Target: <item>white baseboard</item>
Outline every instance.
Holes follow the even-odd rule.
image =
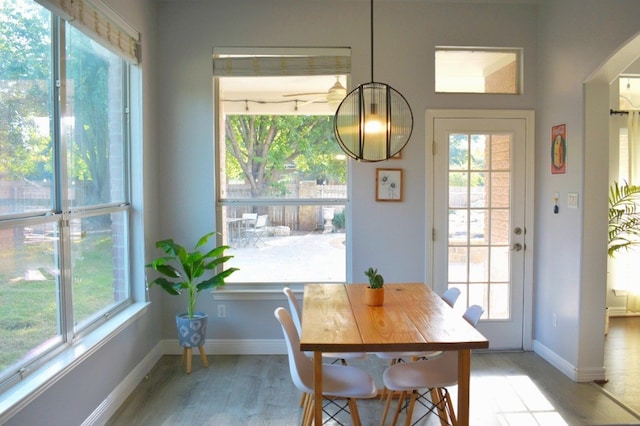
[[[579,369],[572,364],[538,341],[534,339],[533,346],[533,351],[540,356],[565,375],[575,382],[590,382],[596,380],[605,380],[605,368],[603,367]]]
[[[157,344],[147,355],[108,396],[92,413],[82,424],[82,426],[101,425],[105,424],[109,419],[125,401],[128,397],[144,379],[148,373],[159,360],[163,354],[161,350],[161,345]]]
[[[640,312],[635,312],[629,311],[624,307],[618,307],[614,308],[609,308],[609,313],[610,317],[635,317],[640,316]]]

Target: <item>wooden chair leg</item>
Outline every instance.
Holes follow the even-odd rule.
[[[388,391],[384,410],[381,419],[380,426],[384,426],[389,409],[391,404],[392,396],[393,396],[392,392]]]
[[[406,426],[410,426],[413,415],[413,413],[415,406],[416,401],[419,395],[419,393],[417,390],[413,390],[411,394],[408,408],[407,412],[406,423],[405,421]]]
[[[309,394],[305,394],[308,396],[305,399],[303,412],[302,419],[302,426],[311,426],[313,421],[313,413],[314,415],[313,407],[313,395]]]
[[[406,391],[402,391],[399,396],[398,400],[398,404],[396,409],[392,423],[393,426],[395,426],[397,423],[398,418],[407,393]]]
[[[356,399],[354,398],[349,398],[349,407],[351,414],[352,421],[354,426],[361,426],[361,422],[357,406]]]
[[[202,345],[198,347],[202,362],[202,363],[204,367],[208,367],[208,360],[206,355],[205,350],[203,345]]]
[[[446,425],[448,423],[444,423],[444,419],[448,419],[445,409],[445,405],[446,403],[440,389],[438,388],[431,388],[430,391],[432,402],[436,407],[440,421],[442,426]]]
[[[446,403],[447,411],[449,420],[451,425],[456,425],[457,423],[456,415],[454,409],[450,395],[448,391],[442,392],[444,391],[440,388],[439,387],[438,392],[442,395],[444,395],[442,397]]]

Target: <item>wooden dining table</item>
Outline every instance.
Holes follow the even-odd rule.
[[[469,422],[470,365],[471,350],[488,348],[489,341],[447,304],[428,286],[422,283],[403,283],[399,284],[384,284],[385,298],[383,306],[366,306],[364,294],[367,284],[307,284],[304,288],[302,326],[300,350],[314,352],[314,417],[316,425],[322,425],[322,352],[393,352],[416,351],[458,351],[458,424],[467,426]]]

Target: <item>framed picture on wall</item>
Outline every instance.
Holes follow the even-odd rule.
[[[552,174],[566,174],[566,149],[567,151],[566,141],[567,133],[566,128],[566,124],[552,126],[551,137],[551,170]]]
[[[376,171],[376,201],[402,201],[403,181],[402,183],[403,173],[402,169],[377,168]]]

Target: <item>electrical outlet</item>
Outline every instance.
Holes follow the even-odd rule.
[[[226,306],[224,305],[218,305],[218,318],[226,318]]]

